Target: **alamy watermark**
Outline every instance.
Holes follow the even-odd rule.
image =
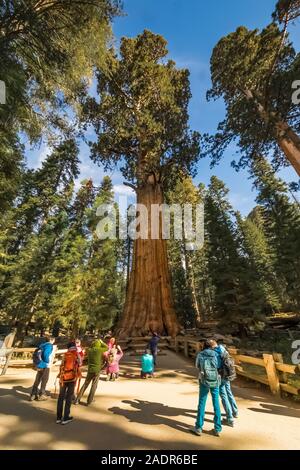
[[[0,80],[0,105],[2,104],[6,104],[6,86],[4,81]]]
[[[291,346],[293,350],[294,348],[295,350],[291,356],[291,360],[293,364],[298,365],[300,364],[300,340],[294,340]]]
[[[185,204],[182,206],[179,204],[152,204],[149,208],[142,204],[129,205],[124,216],[120,217],[118,208],[113,204],[106,204],[100,205],[97,209],[96,215],[101,218],[96,227],[96,232],[99,239],[125,239],[130,238],[134,240],[140,239],[145,240],[171,239],[184,241],[187,250],[196,250],[202,248],[204,243],[204,206],[202,203],[197,205]]]
[[[300,103],[300,80],[295,80],[292,84],[292,89],[295,90],[292,95],[292,103],[296,105],[299,105]]]

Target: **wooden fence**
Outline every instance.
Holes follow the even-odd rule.
[[[236,348],[230,348],[229,346],[228,351],[235,361],[236,371],[238,375],[239,375],[268,386],[273,394],[279,395],[283,392],[298,396],[300,396],[300,388],[294,386],[288,383],[289,375],[298,376],[300,381],[300,365],[284,364],[282,355],[278,353],[267,354],[263,354],[259,357],[241,354]],[[173,346],[174,350],[178,353],[182,353],[187,357],[195,357],[197,353],[201,350],[202,342],[196,340],[183,337],[176,337]],[[263,369],[262,374],[256,373],[250,370],[247,370],[247,365],[256,366]]]
[[[3,361],[2,366],[2,370],[0,375],[5,375],[8,367],[21,367],[23,366],[28,367],[32,365],[32,355],[36,348],[12,348],[6,350],[6,354],[2,356]],[[61,350],[55,349],[54,356],[56,360],[63,354],[68,351],[65,349],[59,349]]]
[[[300,388],[288,383],[290,374],[300,378],[300,365],[284,364],[282,355],[278,353],[267,354],[263,353],[260,357],[255,357],[255,353],[248,355],[243,354],[235,348],[227,348],[235,362],[236,370],[237,374],[248,379],[267,385],[275,395],[279,395],[282,391],[293,395],[300,396]],[[8,367],[32,366],[32,354],[36,348],[14,348],[8,349],[3,365],[1,375],[5,374]],[[187,357],[194,357],[201,349],[203,343],[194,339],[185,337],[176,337],[175,340],[168,338],[168,347],[174,350],[178,353],[182,353]],[[54,354],[57,359],[68,350],[65,349],[57,349]],[[249,370],[249,366],[255,366],[261,368],[262,374],[255,373],[255,371]],[[125,350],[128,347],[122,345]]]

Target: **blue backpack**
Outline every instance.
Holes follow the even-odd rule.
[[[36,368],[37,368],[39,364],[42,360],[42,351],[41,347],[37,347],[33,353],[32,359],[33,361],[33,367]]]
[[[214,388],[219,387],[220,383],[220,378],[217,366],[217,362],[215,357],[211,356],[204,356],[204,357],[200,359],[201,369],[201,383],[202,383],[211,389]]]

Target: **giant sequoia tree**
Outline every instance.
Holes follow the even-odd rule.
[[[180,168],[190,172],[198,154],[198,134],[190,132],[188,126],[188,106],[190,95],[188,71],[176,69],[174,61],[166,60],[167,51],[165,38],[145,30],[142,34],[133,39],[123,38],[120,47],[120,55],[111,54],[109,76],[98,71],[98,90],[100,97],[99,103],[94,99],[90,99],[87,104],[88,121],[93,123],[98,137],[97,141],[91,144],[91,155],[93,160],[107,166],[122,162],[122,174],[135,189],[137,194],[137,202],[146,206],[149,215],[153,204],[162,204],[164,200],[163,191],[172,181]],[[175,314],[171,291],[167,257],[166,240],[162,240],[161,229],[158,239],[150,239],[151,222],[149,217],[148,239],[135,239],[132,268],[124,311],[118,327],[119,335],[148,333],[149,329],[174,335],[179,331],[179,324]]]
[[[235,142],[241,151],[241,158],[237,165],[246,166],[256,153],[271,154],[275,167],[290,162],[300,177],[300,117],[298,104],[293,103],[292,97],[293,91],[292,85],[294,81],[299,79],[300,56],[290,42],[287,29],[290,21],[299,14],[299,2],[280,1],[274,17],[274,21],[261,31],[257,30],[249,30],[245,27],[241,27],[220,40],[215,47],[211,59],[212,88],[208,93],[209,98],[224,98],[226,106],[226,116],[224,121],[220,123],[216,134],[206,138],[206,153],[212,157],[213,164],[223,157],[224,150],[230,143]]]

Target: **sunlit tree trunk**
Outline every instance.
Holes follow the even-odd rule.
[[[160,226],[158,239],[151,239],[151,206],[154,204],[163,204],[163,194],[161,186],[156,180],[154,176],[150,176],[145,184],[137,189],[137,203],[142,204],[148,209],[148,239],[142,239],[140,238],[134,241],[134,248],[133,257],[128,289],[123,314],[117,327],[117,332],[118,337],[139,336],[147,335],[150,331],[174,336],[179,332],[180,326],[175,313],[171,289],[171,283],[168,265],[166,240],[162,239],[161,214],[160,215]]]

